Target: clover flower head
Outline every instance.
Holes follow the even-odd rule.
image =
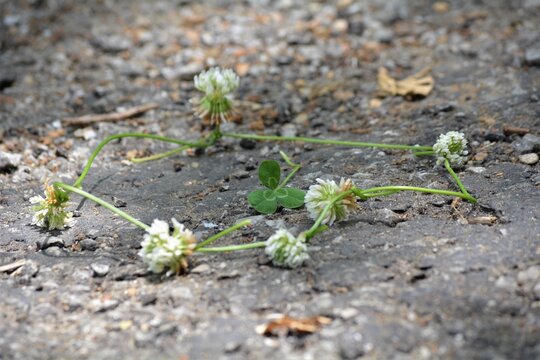
[[[446,158],[451,164],[455,164],[460,165],[465,159],[466,155],[468,155],[468,151],[466,150],[467,142],[464,134],[460,132],[454,131],[450,131],[445,134],[441,134],[438,139],[433,148],[438,158],[437,163],[438,165],[443,163]]]
[[[50,230],[61,229],[72,226],[74,224],[73,213],[65,210],[68,205],[69,197],[67,193],[62,189],[51,185],[45,184],[45,191],[44,189],[45,198],[41,196],[34,196],[29,199],[30,203],[34,205],[33,207],[34,215],[31,224],[46,228]]]
[[[228,120],[232,113],[233,108],[232,93],[238,88],[240,80],[238,76],[233,70],[214,67],[195,76],[194,80],[194,84],[197,89],[206,95],[197,103],[196,115],[213,125],[217,125]]]
[[[311,218],[316,220],[327,206],[332,203],[333,198],[352,189],[354,185],[350,179],[346,179],[341,178],[339,185],[333,180],[329,180],[316,179],[318,184],[311,185],[305,197],[305,204]],[[346,220],[349,214],[358,208],[354,194],[350,193],[334,203],[324,217],[321,224],[331,225],[336,221],[341,221]]]
[[[303,264],[309,257],[307,250],[305,235],[303,233],[296,237],[291,234],[290,232],[284,229],[280,229],[267,239],[266,243],[265,252],[272,260],[274,265],[284,267],[295,268]]]
[[[147,231],[141,244],[142,248],[138,254],[148,266],[149,270],[155,273],[161,273],[166,269],[168,269],[166,276],[182,273],[188,266],[187,257],[191,255],[196,245],[196,239],[193,233],[182,224],[172,218],[173,230],[170,234],[169,223],[158,219],[154,220],[151,226]]]

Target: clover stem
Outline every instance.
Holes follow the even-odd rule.
[[[406,191],[413,191],[425,193],[444,195],[459,197],[468,201],[474,204],[478,201],[470,195],[459,192],[437,189],[425,188],[410,186],[385,186],[381,187],[375,187],[363,190],[356,188],[351,190],[358,196],[365,196],[374,195],[382,192],[395,191],[393,192]],[[389,195],[388,193],[383,195]]]
[[[207,246],[211,244],[218,239],[234,231],[250,224],[251,224],[251,220],[247,219],[246,219],[212,236],[198,244],[195,248],[195,250],[200,251],[202,251],[200,249]]]
[[[389,149],[432,151],[432,146],[421,146],[405,145],[359,142],[350,141],[330,140],[302,137],[290,137],[266,135],[245,134],[235,133],[222,133],[222,136],[241,139],[248,139],[266,141],[290,141],[311,143],[357,147],[367,147]]]
[[[145,138],[167,142],[179,144],[187,146],[196,147],[201,147],[201,143],[196,143],[180,140],[170,138],[157,135],[140,133],[123,133],[109,136],[100,142],[89,158],[80,176],[75,182],[73,186],[77,187],[81,187],[82,182],[87,175],[91,167],[93,162],[99,153],[103,148],[107,144],[112,141],[116,139],[126,138],[130,137],[137,138]]]
[[[206,252],[208,253],[225,252],[243,250],[258,248],[261,248],[266,246],[266,242],[257,242],[253,243],[240,245],[234,245],[219,247],[214,247],[196,248],[195,251],[198,252]]]
[[[66,184],[61,182],[54,182],[53,185],[57,187],[63,188],[69,192],[73,192],[86,198],[100,205],[118,215],[129,222],[143,229],[143,230],[147,230],[151,227],[138,220],[124,212],[120,210],[111,204],[91,194],[84,191],[79,188],[72,186]]]
[[[210,134],[200,139],[195,143],[197,146],[186,145],[161,153],[160,153],[147,157],[132,159],[131,162],[136,163],[140,163],[145,162],[162,159],[169,156],[179,153],[189,148],[194,148],[192,147],[201,148],[206,148],[216,143],[221,136],[220,127],[219,129],[219,123]]]
[[[433,151],[420,151],[416,152],[414,152],[412,153],[416,156],[422,156],[433,155],[436,153]]]
[[[370,198],[382,196],[386,196],[394,194],[397,192],[399,192],[399,190],[388,190],[386,191],[382,191],[374,193],[366,194],[368,195],[364,194],[362,195],[366,198],[361,198],[362,200],[366,200]]]
[[[306,241],[307,240],[311,239],[315,234],[319,232],[318,230],[322,222],[326,215],[334,205],[337,202],[341,200],[349,195],[355,191],[350,190],[339,194],[336,196],[325,206],[323,210],[319,215],[315,222],[310,229],[305,232]]]
[[[450,174],[454,179],[456,182],[458,186],[465,195],[470,195],[463,184],[458,176],[454,171],[451,166],[448,160],[448,159],[445,158],[445,167]]]
[[[283,181],[278,185],[277,189],[279,189],[285,186],[296,173],[300,170],[301,166],[301,164],[297,164],[293,163],[289,157],[288,158],[287,154],[280,150],[280,154],[284,160],[288,165],[292,167],[291,171]]]
[[[130,160],[133,163],[141,163],[150,161],[157,160],[176,154],[188,149],[192,147],[191,146],[185,145],[180,147],[179,147],[163,153],[156,154],[151,156],[138,158],[134,158]]]

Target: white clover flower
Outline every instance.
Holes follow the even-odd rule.
[[[238,88],[240,80],[238,76],[233,70],[227,69],[222,69],[215,67],[201,73],[194,78],[194,84],[197,89],[206,94],[203,98],[197,102],[196,114],[204,120],[209,121],[211,125],[216,125],[226,121],[230,117],[233,108],[232,93]]]
[[[465,159],[469,152],[466,150],[467,142],[463,133],[455,131],[450,131],[445,134],[441,134],[433,147],[433,149],[438,158],[437,163],[438,165],[443,163],[446,158],[451,164],[455,164],[460,165]]]
[[[316,220],[323,211],[327,205],[329,205],[335,197],[352,189],[354,185],[350,179],[345,180],[342,177],[339,185],[333,181],[328,181],[320,179],[316,179],[318,184],[311,185],[305,197],[305,204],[311,218]],[[342,199],[334,203],[323,219],[321,223],[331,225],[336,221],[346,220],[350,212],[355,211],[358,207],[355,195],[351,193],[347,195]]]
[[[28,199],[33,206],[34,215],[31,224],[46,228],[50,230],[61,229],[72,226],[74,223],[72,212],[67,212],[66,208],[68,205],[69,197],[67,193],[62,189],[46,184],[44,192],[45,194],[45,199],[41,196],[35,196]]]
[[[274,265],[286,267],[295,268],[303,264],[309,257],[307,250],[305,235],[302,233],[297,237],[293,236],[290,232],[284,229],[280,229],[274,233],[271,237],[267,239],[266,244],[265,252],[272,260]]]
[[[173,231],[171,235],[168,223],[161,220],[155,219],[145,235],[141,244],[142,248],[138,254],[148,266],[150,271],[157,273],[162,273],[166,268],[169,269],[166,276],[179,273],[185,270],[188,266],[186,258],[191,255],[196,245],[196,239],[193,233],[182,224],[173,218],[172,220],[173,226]]]

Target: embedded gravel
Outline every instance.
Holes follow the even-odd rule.
[[[150,1],[0,0],[0,227],[0,359],[358,359],[540,359],[540,139],[540,1],[502,1],[348,0],[332,1]],[[294,271],[273,267],[261,250],[192,256],[189,274],[165,279],[149,273],[137,255],[143,232],[92,203],[72,196],[77,225],[65,231],[47,231],[31,226],[30,197],[41,192],[44,179],[73,182],[96,144],[110,134],[140,131],[193,140],[203,131],[188,100],[198,95],[191,82],[194,75],[211,66],[233,67],[241,76],[236,120],[223,126],[227,131],[430,145],[445,131],[462,130],[470,141],[471,157],[458,173],[478,202],[477,206],[440,196],[403,193],[362,203],[360,212],[313,239],[309,246],[310,261]],[[248,192],[258,187],[257,166],[263,159],[279,159],[280,149],[304,165],[290,185],[306,189],[318,178],[350,177],[359,187],[399,184],[455,189],[450,176],[430,158],[417,158],[406,152],[287,143],[238,141],[226,137],[203,154],[190,153],[143,164],[129,164],[127,157],[168,151],[172,146],[147,140],[125,139],[108,144],[85,181],[84,188],[145,222],[176,217],[202,239],[247,217],[255,224],[222,240],[222,245],[263,241],[281,226],[300,231],[312,225],[305,209],[283,210],[271,216],[258,215],[246,202]],[[430,66],[436,87],[426,98],[377,97],[377,69],[383,66],[398,79]],[[326,315],[332,321],[313,334],[264,336],[254,330],[276,312],[295,318]],[[78,128],[63,125],[62,118],[107,113],[154,102],[160,106],[133,119]]]

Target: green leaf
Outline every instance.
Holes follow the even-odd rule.
[[[271,189],[275,189],[278,185],[280,180],[281,173],[279,164],[273,160],[264,160],[259,167],[259,179],[262,185],[266,187]]]
[[[291,209],[301,207],[304,203],[305,192],[299,189],[293,188],[283,188],[275,191],[277,196],[277,200],[280,205],[286,208],[290,208]]]
[[[274,213],[277,209],[278,203],[277,198],[273,190],[267,190],[256,190],[252,192],[248,195],[248,202],[254,209],[260,213],[265,214],[270,214]]]

